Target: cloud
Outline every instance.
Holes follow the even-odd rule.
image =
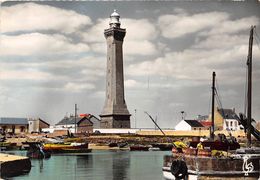
[[[85,42],[90,42],[95,43],[100,42],[104,43],[106,42],[105,40],[104,33],[104,29],[109,28],[109,19],[98,19],[95,25],[94,23],[92,27],[91,25],[91,28],[87,29],[86,32],[82,32],[82,34],[80,34]]]
[[[235,20],[226,20],[220,23],[215,25],[215,28],[212,28],[208,33],[208,35],[221,34],[228,34],[237,33],[243,31],[248,31],[248,35],[249,33],[249,29],[251,25],[258,25],[259,23],[259,18],[254,16],[250,16],[252,17],[247,17]]]
[[[164,37],[167,38],[176,38],[184,36],[190,34],[199,32],[199,35],[206,36],[210,35],[225,34],[232,34],[247,30],[249,30],[249,28],[252,24],[257,25],[259,24],[259,18],[252,16],[234,20],[231,20],[229,14],[225,12],[219,12],[215,12],[199,13],[198,14],[190,15],[186,13],[182,13],[175,15],[163,15],[158,18],[158,23]]]
[[[232,35],[220,34],[222,35],[216,34],[218,35],[213,35],[209,36],[204,40],[199,40],[199,38],[196,40],[199,42],[193,45],[194,48],[207,49],[231,49],[235,47],[233,46],[240,47],[238,46],[245,45],[248,41],[248,35]]]
[[[54,59],[51,61],[37,61],[33,62],[19,61],[13,63],[5,62],[0,62],[1,66],[0,67],[0,79],[2,83],[3,88],[7,87],[10,91],[15,88],[26,89],[33,89],[35,93],[40,93],[45,91],[55,93],[78,93],[86,91],[90,92],[99,87],[105,76],[105,61],[103,62],[103,58],[97,57],[89,56],[79,59]]]
[[[42,72],[37,71],[33,69],[28,70],[25,72],[26,71],[16,70],[11,71],[9,70],[2,70],[0,74],[0,79],[3,80],[40,80],[38,81],[42,80],[51,79],[52,76],[50,74]]]
[[[126,36],[126,40],[140,40],[138,41],[147,40],[152,40],[156,38],[158,34],[158,32],[154,24],[155,23],[153,23],[146,19],[123,19],[122,22],[122,28],[126,28],[126,32],[127,32]]]
[[[91,20],[88,16],[77,13],[75,11],[62,9],[46,5],[41,5],[34,3],[23,3],[15,5],[1,8],[1,32],[4,33],[8,32],[25,31],[49,30],[59,31],[65,33],[70,33],[75,32],[82,27],[92,24]]]
[[[5,55],[13,55],[20,56],[31,55],[35,55],[40,56],[38,55],[55,54],[61,54],[87,52],[89,49],[88,45],[81,43],[74,44],[71,40],[66,37],[62,35],[58,35],[58,34],[51,35],[36,33],[31,33],[29,34],[23,34],[15,36],[11,36],[3,35],[1,37],[1,47],[0,51],[2,56]]]
[[[202,13],[191,15],[186,14],[168,15],[163,15],[158,18],[158,23],[163,36],[166,38],[175,38],[183,36],[187,34],[189,34],[204,30],[207,28],[213,27],[223,21],[228,19],[229,15],[227,13],[223,12],[211,12],[207,13]]]
[[[156,26],[146,19],[129,19],[125,18],[127,19],[121,19],[121,28],[126,28],[126,35],[125,39],[134,40],[149,40],[154,39],[156,38],[158,33],[156,30]],[[103,42],[105,41],[105,37],[103,36],[104,32],[104,30],[109,28],[109,18],[105,18],[107,19],[98,19],[96,24],[91,27],[86,33],[82,34],[83,37],[86,42]]]
[[[156,43],[151,41],[157,37],[158,33],[154,25],[146,19],[121,19],[121,28],[126,28],[126,35],[123,47],[125,55],[138,55],[142,56],[147,55],[153,55],[159,52],[156,47]],[[98,19],[96,24],[91,27],[87,32],[82,33],[81,36],[83,37],[84,41],[90,43],[91,50],[95,52],[105,54],[106,52],[106,41],[104,35],[104,29],[109,28],[109,18],[105,19]]]
[[[187,49],[183,51],[177,52],[166,53],[164,57],[160,57],[153,60],[132,64],[126,68],[126,73],[135,76],[147,76],[147,74],[157,76],[166,76],[174,78],[178,80],[185,80],[200,81],[202,82],[208,80],[211,73],[214,69],[220,74],[222,78],[228,80],[231,76],[233,81],[226,81],[226,83],[237,83],[241,82],[241,78],[244,79],[242,76],[244,75],[245,62],[247,55],[248,45],[242,45],[240,46],[232,46],[228,49],[209,49],[203,50],[191,49]],[[260,57],[260,52],[255,52],[254,56],[256,59]]]
[[[91,90],[95,88],[95,85],[94,84],[84,83],[81,84],[79,83],[68,82],[64,87],[64,90],[72,92],[81,92],[85,90]]]
[[[142,84],[138,82],[137,81],[132,79],[127,79],[129,80],[125,80],[124,84],[126,88],[136,88],[142,86]]]
[[[130,40],[132,41],[125,41],[124,46],[125,44],[124,50],[124,54],[127,55],[137,55],[141,56],[152,55],[156,55],[158,52],[158,50],[155,44],[150,41],[146,40],[140,41],[134,41]]]
[[[105,40],[103,41],[105,42],[90,43],[90,47],[93,52],[102,54],[106,54],[107,48],[107,46]]]

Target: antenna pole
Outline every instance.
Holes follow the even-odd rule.
[[[133,110],[135,111],[135,130],[137,128],[137,124],[136,126],[137,120],[136,119],[137,119],[136,115],[137,113],[137,109]]]
[[[74,116],[75,120],[75,125],[74,123],[75,129],[75,135],[77,131],[76,121],[77,115],[77,104],[75,104],[75,118]]]

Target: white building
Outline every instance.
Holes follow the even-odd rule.
[[[28,131],[29,133],[36,132],[42,132],[42,129],[47,128],[49,128],[50,124],[46,122],[39,118],[30,118],[28,119],[29,127]]]
[[[239,118],[235,112],[235,111],[234,107],[233,109],[218,109],[218,111],[223,118],[224,119],[223,124],[223,130],[229,130],[233,131],[240,130],[242,128],[239,124],[237,120]]]
[[[181,130],[185,131],[190,130],[202,130],[206,128],[201,124],[201,123],[196,120],[184,120],[180,121],[175,127],[175,130]]]

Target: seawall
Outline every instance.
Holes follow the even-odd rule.
[[[3,178],[10,177],[26,173],[30,172],[31,168],[31,162],[29,158],[27,157],[12,155],[8,154],[4,154],[0,153],[0,178]]]

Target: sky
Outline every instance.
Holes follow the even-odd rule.
[[[230,2],[169,2],[164,1],[124,2],[95,1],[87,2],[58,1],[54,2],[7,2],[1,4],[0,23],[0,117],[39,117],[53,125],[62,119],[66,115],[74,114],[74,104],[78,105],[78,113],[89,113],[99,117],[102,111],[105,100],[106,52],[106,41],[104,37],[104,29],[109,28],[109,17],[115,8],[120,15],[121,27],[126,29],[126,35],[123,46],[124,60],[124,70],[125,98],[127,106],[131,114],[131,127],[148,128],[155,127],[144,111],[146,111],[154,117],[161,128],[173,128],[182,119],[181,111],[185,112],[185,119],[194,119],[199,115],[210,115],[212,71],[216,71],[217,89],[223,108],[235,108],[237,113],[244,112],[245,86],[246,80],[246,63],[250,25],[256,25],[256,32],[253,49],[253,118],[260,121],[260,3]]]

